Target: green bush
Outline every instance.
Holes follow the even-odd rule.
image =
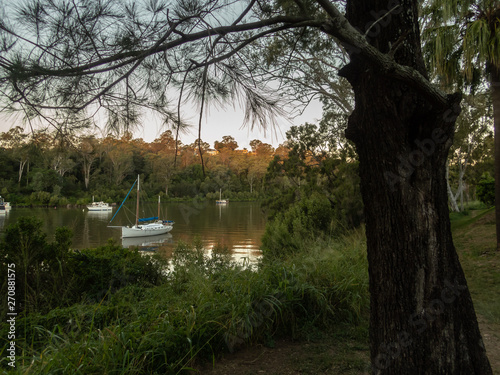
[[[16,284],[16,311],[46,311],[53,306],[66,303],[67,299],[67,288],[71,281],[71,273],[66,271],[72,234],[68,228],[57,228],[55,236],[55,241],[51,243],[47,242],[46,235],[41,231],[42,220],[32,217],[20,217],[16,223],[8,226],[3,237],[0,242],[0,262],[2,269],[6,269],[8,264],[13,264],[15,268]],[[4,293],[7,289],[7,272],[0,272],[0,284]],[[2,312],[6,311],[5,301],[2,301]]]
[[[30,200],[30,204],[37,205],[48,205],[50,201],[51,197],[51,193],[44,191],[39,191],[37,192],[33,192],[30,197],[29,202]]]
[[[488,173],[483,174],[476,187],[476,192],[479,200],[483,203],[489,206],[495,205],[495,181],[493,177]]]
[[[95,249],[70,251],[72,231],[64,227],[56,229],[55,242],[48,243],[46,236],[41,230],[42,224],[41,219],[21,217],[16,223],[9,226],[0,242],[0,263],[4,270],[8,264],[15,264],[17,307],[17,311],[34,312],[45,312],[56,307],[67,306],[85,299],[95,302],[129,285],[139,285],[145,287],[159,284],[164,280],[163,271],[167,262],[157,257],[142,257],[137,250],[125,249],[113,242]],[[7,273],[3,271],[0,275],[0,283],[3,293],[7,291]],[[6,312],[6,298],[2,303],[2,312]]]
[[[286,211],[277,213],[275,217],[266,224],[266,228],[262,240],[262,249],[265,257],[273,257],[282,258],[303,248],[304,243],[312,239],[320,237],[326,234],[330,234],[333,227],[333,212],[330,201],[325,197],[319,194],[314,194],[309,197],[302,200],[290,206]]]
[[[295,337],[309,336],[312,328],[323,329],[339,322],[356,322],[363,318],[368,304],[366,253],[363,233],[359,231],[334,243],[317,241],[306,245],[310,251],[301,251],[285,260],[261,263],[258,267],[245,268],[232,262],[227,249],[215,246],[210,257],[203,250],[199,239],[193,245],[179,244],[174,252],[170,269],[163,283],[155,287],[143,288],[151,282],[142,282],[140,277],[96,303],[78,303],[68,307],[56,308],[44,314],[33,313],[18,319],[18,364],[20,373],[53,374],[93,373],[98,374],[176,374],[188,371],[195,361],[204,360],[212,361],[223,352],[235,350],[248,343],[272,343],[273,335],[290,334]],[[79,258],[83,263],[81,273],[94,272],[87,279],[98,278],[102,287],[114,284],[104,273],[104,267],[93,271],[99,258],[109,267],[137,275],[128,268],[139,259],[110,244],[95,251],[84,251]],[[6,337],[8,326],[0,326],[0,337]],[[1,356],[0,365],[6,366],[5,356]]]
[[[70,255],[69,266],[75,276],[75,284],[73,293],[77,295],[82,296],[92,301],[96,302],[120,289],[129,285],[135,284],[147,287],[154,285],[159,285],[163,280],[162,267],[167,263],[158,257],[143,257],[136,249],[132,250],[126,249],[110,240],[107,245],[94,249],[76,250]]]

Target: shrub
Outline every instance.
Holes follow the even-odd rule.
[[[164,280],[163,271],[167,262],[157,257],[142,257],[137,250],[125,249],[113,242],[95,249],[70,251],[72,233],[70,229],[63,227],[56,230],[55,241],[49,243],[41,229],[42,223],[40,219],[21,217],[16,223],[8,227],[0,243],[0,264],[4,270],[7,264],[15,264],[16,282],[16,296],[20,297],[16,307],[16,311],[35,312],[45,312],[55,307],[66,306],[83,300],[98,301],[124,287],[131,285],[139,285],[143,287],[158,285]],[[7,290],[7,272],[0,272],[0,283],[3,292]],[[6,298],[2,303],[2,312],[6,312]]]
[[[140,282],[126,285],[107,299],[93,304],[79,303],[69,307],[53,309],[45,315],[33,313],[18,320],[19,371],[40,374],[64,373],[127,374],[177,374],[189,369],[195,360],[212,360],[224,351],[233,350],[246,343],[270,342],[275,334],[290,333],[294,336],[308,335],[312,326],[322,330],[337,322],[354,322],[360,319],[368,304],[366,255],[362,232],[334,243],[324,242],[308,243],[309,252],[302,251],[284,261],[262,263],[259,268],[243,268],[231,262],[227,249],[216,247],[209,258],[202,250],[201,241],[197,240],[193,245],[181,244],[174,251],[173,268],[167,275],[167,282],[152,288],[144,288]],[[127,269],[132,261],[140,261],[133,252],[127,255],[113,243],[98,250],[83,252],[91,259],[109,259],[107,265],[115,269]],[[109,285],[109,279],[98,270],[87,278],[98,277],[103,286]],[[82,272],[89,272],[94,264],[86,260]],[[0,327],[0,337],[6,337],[7,324]]]
[[[72,275],[67,269],[67,262],[69,254],[69,247],[71,243],[72,232],[66,228],[58,228],[55,237],[55,241],[51,243],[47,242],[45,233],[41,230],[42,220],[32,217],[20,217],[16,223],[8,226],[0,243],[0,261],[2,268],[6,269],[6,264],[14,264],[16,277],[16,296],[19,296],[16,307],[16,311],[45,311],[53,306],[66,303],[68,287]],[[0,284],[4,291],[6,287],[6,272],[0,272]],[[3,304],[2,311],[6,308]]]
[[[329,200],[325,197],[319,194],[314,194],[309,197],[302,200],[290,206],[286,211],[277,213],[273,220],[268,221],[262,240],[262,248],[265,256],[282,258],[289,254],[293,253],[303,247],[304,242],[331,233],[333,222],[333,211]]]
[[[92,301],[99,301],[107,295],[111,294],[124,287],[135,284],[145,287],[155,285],[159,285],[163,280],[162,269],[167,263],[158,257],[144,257],[139,253],[137,249],[132,250],[126,249],[116,243],[111,239],[107,245],[93,249],[77,250],[71,254],[70,261],[70,267],[75,275],[75,279],[74,294],[82,296]]]
[[[495,181],[493,177],[488,173],[483,174],[476,187],[476,192],[479,200],[483,203],[489,206],[495,205]]]

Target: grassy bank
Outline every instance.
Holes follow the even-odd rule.
[[[258,269],[243,268],[231,262],[228,252],[218,249],[209,257],[205,256],[200,244],[178,246],[171,261],[173,271],[167,273],[161,285],[147,287],[130,283],[103,296],[101,300],[91,303],[84,301],[42,313],[32,312],[25,316],[19,316],[16,323],[16,369],[11,373],[132,374],[168,374],[191,373],[193,367],[213,362],[222,355],[252,344],[260,343],[272,347],[278,337],[309,338],[334,325],[355,324],[363,321],[367,303],[367,288],[365,247],[362,234],[358,232],[336,242],[311,244],[308,251],[296,254],[293,259],[262,264]],[[0,353],[3,368],[9,370],[6,361],[6,342]],[[4,324],[0,333],[2,339],[7,337],[7,328]]]

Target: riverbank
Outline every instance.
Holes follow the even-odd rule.
[[[265,345],[272,347],[281,336],[296,339],[308,338],[338,324],[358,325],[363,319],[367,304],[366,258],[362,233],[358,231],[335,242],[319,242],[311,244],[307,250],[288,260],[264,263],[258,268],[249,268],[231,262],[229,254],[224,248],[213,248],[209,258],[200,242],[190,246],[180,243],[176,248],[171,262],[172,270],[159,285],[134,282],[134,266],[125,260],[119,261],[128,252],[120,252],[115,246],[86,251],[83,256],[71,255],[68,264],[72,266],[63,276],[68,278],[68,283],[55,282],[49,290],[58,291],[55,297],[62,297],[60,285],[84,286],[93,292],[77,302],[69,304],[60,303],[41,312],[35,304],[30,314],[17,318],[17,369],[14,373],[48,374],[57,370],[70,374],[80,368],[86,373],[163,373],[167,374],[192,373],[194,366],[202,366],[220,358],[223,353],[236,352],[248,345]],[[113,279],[108,289],[102,287],[107,275]],[[122,264],[127,264],[129,272],[121,277],[120,272]],[[50,284],[50,275],[36,275],[40,279],[47,279],[45,286]],[[112,261],[116,268],[102,267]],[[89,271],[95,272],[97,277],[89,277]],[[5,336],[7,327],[2,327],[1,334]],[[94,280],[100,280],[100,285],[94,286]]]
[[[210,259],[204,254],[199,243],[192,246],[181,244],[174,253],[173,269],[159,285],[136,285],[130,276],[119,278],[95,303],[87,299],[68,306],[61,306],[46,313],[31,314],[18,320],[17,369],[11,373],[74,373],[78,368],[85,373],[137,374],[142,373],[233,375],[274,374],[369,374],[367,266],[363,231],[357,230],[340,239],[310,243],[305,250],[282,261],[263,262],[258,269],[243,268],[230,262],[225,249],[215,248]],[[471,211],[469,215],[452,215],[454,238],[475,304],[485,344],[495,374],[500,374],[500,253],[495,251],[494,218],[492,210]],[[94,256],[94,264],[102,263],[97,257],[112,258],[102,250]],[[6,335],[4,326],[0,334]],[[129,284],[119,287],[126,280]]]

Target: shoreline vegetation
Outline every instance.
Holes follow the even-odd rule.
[[[62,208],[85,208],[92,202],[90,201],[87,203],[78,203],[56,204],[52,205],[46,204],[11,204],[11,208],[55,208],[53,207]],[[162,203],[192,202],[194,198],[188,197],[180,197],[176,198],[168,198]],[[263,199],[257,198],[242,198],[234,197],[236,198],[227,199],[231,202],[258,202]],[[201,197],[196,199],[199,201],[203,201],[214,202],[218,200],[218,197]],[[120,202],[107,202],[113,207],[118,207],[120,204]],[[157,198],[151,198],[146,201],[155,203]],[[135,199],[129,198],[130,201],[134,201]]]
[[[251,374],[243,368],[228,372],[229,364],[247,350],[263,348],[279,358],[279,347],[296,345],[298,353],[281,358],[280,369],[274,372],[290,370],[306,374],[360,374],[369,371],[368,316],[369,302],[365,236],[362,228],[351,230],[342,235],[304,238],[302,242],[294,239],[295,250],[285,254],[268,249],[256,268],[245,268],[232,262],[228,249],[216,248],[209,258],[198,240],[191,244],[179,243],[170,260],[142,256],[136,251],[125,250],[113,242],[96,249],[69,251],[71,232],[61,227],[54,241],[49,243],[34,219],[24,219],[7,229],[1,243],[2,256],[17,267],[17,306],[20,310],[16,320],[16,369],[9,368],[6,359],[8,324],[1,325],[0,367],[14,374],[34,373],[171,374]],[[465,271],[478,315],[493,327],[500,327],[500,272],[500,255],[494,251],[494,218],[491,208],[451,215],[455,243]],[[23,248],[19,250],[20,238],[30,239]],[[6,314],[6,302],[2,300],[2,316]],[[492,360],[493,367],[498,366],[497,360]]]
[[[13,206],[17,205],[58,206],[90,204],[93,200],[119,204],[139,173],[145,191],[151,194],[144,199],[151,199],[160,195],[163,201],[197,199],[218,199],[221,192],[223,198],[238,201],[256,200],[269,198],[265,181],[268,164],[276,157],[286,157],[290,149],[282,145],[276,148],[257,139],[250,141],[250,149],[240,149],[233,137],[225,135],[221,141],[215,141],[213,150],[208,143],[202,142],[203,168],[200,164],[200,149],[197,141],[186,146],[175,140],[175,134],[168,130],[151,142],[133,138],[129,132],[119,137],[109,135],[103,139],[90,135],[75,136],[71,141],[58,139],[57,135],[41,131],[26,135],[20,127],[15,127],[6,132],[0,133],[0,157],[3,167],[0,171],[0,195]]]

